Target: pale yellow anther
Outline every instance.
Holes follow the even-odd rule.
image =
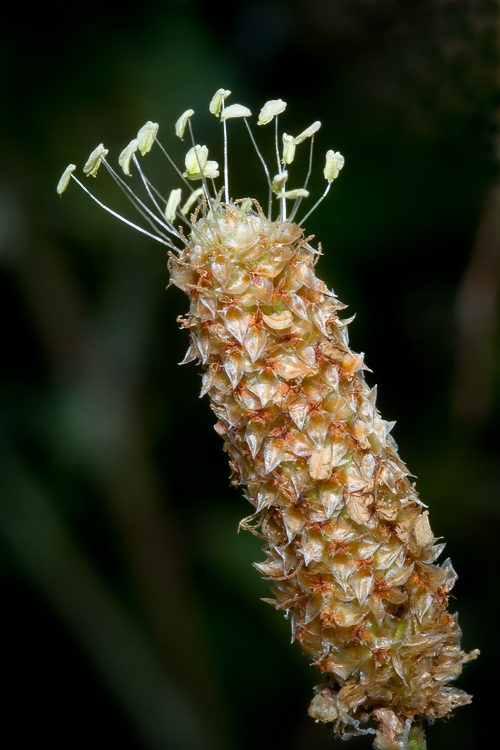
[[[181,209],[181,214],[185,216],[194,204],[199,198],[203,196],[204,192],[204,188],[200,188],[193,192],[184,205]]]
[[[284,133],[283,136],[283,153],[282,164],[288,164],[292,163],[295,155],[295,150],[296,146],[294,137]]]
[[[286,102],[280,99],[276,100],[270,100],[263,106],[259,115],[258,125],[264,125],[270,123],[274,118],[276,116],[284,112],[287,106]]]
[[[303,198],[307,198],[310,192],[302,188],[299,189],[297,189],[278,193],[277,196],[279,198],[292,199]]]
[[[75,171],[77,165],[70,164],[65,170],[60,179],[57,186],[57,192],[60,196],[65,191],[69,183],[71,178],[71,174]]]
[[[194,113],[194,109],[187,109],[181,116],[177,121],[175,125],[175,132],[177,136],[182,140],[184,139],[184,134],[185,130],[188,120]]]
[[[321,121],[316,121],[295,138],[295,144],[298,145],[308,138],[313,136],[319,130],[321,126]]]
[[[209,112],[215,115],[219,116],[222,106],[222,102],[232,93],[228,90],[221,89],[216,92],[211,101],[209,107]]]
[[[326,161],[324,171],[324,176],[327,181],[331,183],[335,179],[338,177],[340,171],[344,165],[344,157],[338,152],[334,152],[333,150],[329,150],[326,155]]]
[[[139,142],[137,138],[131,141],[123,150],[120,155],[118,161],[123,171],[127,176],[131,176],[130,169],[130,162],[133,155],[137,150],[139,146]]]
[[[251,208],[253,204],[253,200],[247,199],[242,202],[240,207],[237,213],[237,218],[240,219],[244,218],[247,214]]]
[[[233,118],[247,117],[251,116],[251,111],[246,107],[242,105],[237,104],[233,104],[223,110],[220,115],[220,120],[222,121]]]
[[[82,171],[88,176],[93,176],[95,177],[103,159],[106,157],[109,152],[102,143],[93,150],[88,159]]]
[[[273,192],[277,193],[281,193],[283,189],[288,178],[288,173],[286,170],[277,175],[273,178],[272,187]]]
[[[197,145],[190,149],[186,155],[185,160],[186,171],[182,175],[191,180],[203,178],[201,176],[212,178],[219,177],[217,161],[208,161],[208,147]]]
[[[180,203],[182,190],[180,189],[173,189],[170,194],[167,203],[165,210],[165,216],[169,222],[174,222],[176,215],[176,211]]]
[[[159,129],[159,124],[149,121],[137,132],[138,147],[142,155],[144,155],[149,152],[153,144]]]

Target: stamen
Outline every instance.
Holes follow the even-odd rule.
[[[258,121],[257,125],[263,125],[267,124],[273,120],[273,118],[285,111],[287,104],[283,100],[279,99],[277,100],[271,100],[265,103],[260,112]]]
[[[327,195],[330,189],[333,180],[337,178],[341,169],[343,168],[345,160],[343,156],[338,152],[334,152],[333,150],[329,150],[326,155],[326,159],[324,171],[324,176],[328,181],[327,188],[322,196],[313,207],[299,223],[298,226],[301,226]]]
[[[273,178],[272,189],[277,194],[281,193],[286,182],[288,178],[288,172],[285,170]]]
[[[131,141],[122,151],[119,157],[118,162],[121,167],[126,176],[131,176],[130,169],[130,162],[133,154],[137,151],[139,144],[138,138]]]
[[[326,161],[324,171],[324,176],[330,183],[338,177],[340,171],[343,167],[345,162],[344,157],[338,152],[334,152],[333,150],[329,150],[326,155]]]
[[[312,171],[313,152],[314,140],[314,134],[311,138],[310,147],[309,164],[308,171],[306,177],[305,184],[304,182],[304,187],[306,190]]]
[[[275,119],[275,145],[276,155],[279,175],[282,171],[282,169],[278,141],[278,116]],[[280,215],[283,222],[286,220],[286,200],[283,196],[281,200],[280,211]]]
[[[224,102],[227,97],[231,94],[231,91],[219,88],[213,97],[209,105],[209,111],[213,114],[218,117],[220,113],[222,107],[224,107]]]
[[[306,139],[313,136],[320,129],[321,125],[321,121],[315,121],[312,125],[305,129],[299,136],[295,137],[295,144],[298,145],[302,143]]]
[[[185,157],[185,162],[186,170],[183,175],[189,179],[187,180],[196,180],[201,179],[202,173],[205,177],[209,176],[206,168],[207,164],[213,164],[208,161],[208,149],[205,145],[201,146],[198,144],[189,149]]]
[[[133,154],[132,158],[138,170],[140,175],[149,197],[159,214],[163,219],[165,215],[161,208],[154,197],[152,192],[149,186],[149,182],[141,168],[137,158],[135,154]]]
[[[290,199],[307,198],[310,193],[302,188],[292,190],[278,193],[278,198],[283,199]]]
[[[157,241],[178,252],[178,248],[169,241],[151,233],[130,221],[108,207],[95,197],[73,174],[71,176],[77,183],[99,206],[112,215],[131,227]]]
[[[295,155],[296,143],[294,137],[287,134],[284,132],[282,137],[283,143],[283,152],[282,163],[287,165],[292,163],[294,159]]]
[[[324,199],[328,193],[330,189],[331,185],[331,181],[327,186],[326,190],[320,198],[303,218],[299,223],[298,221],[298,226],[302,226],[302,225],[309,217],[315,210]]]
[[[138,147],[142,155],[144,155],[149,152],[156,138],[159,128],[159,124],[149,121],[137,132]]]
[[[265,161],[255,141],[254,137],[247,120],[245,120],[245,124],[249,133],[252,143],[259,158],[264,168],[269,188],[269,194],[268,215],[269,221],[271,218],[272,194],[272,185],[271,181],[270,174]]]
[[[217,186],[216,188],[215,182],[213,178],[211,178],[211,182],[213,191],[215,196],[217,196]],[[220,198],[219,201],[220,203]]]
[[[189,121],[190,134],[194,146],[187,152],[185,159],[186,170],[183,177],[193,180],[201,178],[206,191],[207,201],[210,197],[206,183],[206,177],[214,178],[219,176],[217,161],[208,161],[208,148],[205,146],[195,145],[193,132]]]
[[[224,158],[224,178],[225,200],[226,204],[229,204],[229,195],[228,172],[228,152],[227,129],[226,121],[224,118],[222,122],[223,126],[223,136]],[[224,99],[221,100],[222,109],[225,110]]]
[[[102,143],[93,150],[88,159],[83,169],[84,174],[87,176],[92,176],[96,177],[97,173],[102,161],[109,152]]]
[[[245,118],[251,116],[251,112],[248,108],[238,104],[233,104],[222,110],[220,117],[221,121],[224,121],[228,119],[244,117]]]
[[[189,183],[175,163],[166,150],[158,140],[156,140],[159,147],[162,152],[166,157],[177,173],[178,175],[190,190],[192,189]]]
[[[189,119],[188,124],[193,147],[186,157],[186,168],[188,168],[188,156],[190,152],[194,150],[194,155],[195,155],[199,170],[199,176],[201,176],[203,187],[208,206],[211,206],[211,197],[207,185],[203,169],[200,163],[199,154],[200,147],[195,145],[195,140],[191,122]],[[216,216],[215,219],[215,223],[217,227],[217,231],[220,233],[219,225]],[[218,165],[217,162],[211,162],[217,169]],[[206,149],[206,154],[208,158],[208,149]],[[204,167],[207,163],[207,160],[205,160]],[[213,176],[218,176],[218,173]],[[185,176],[188,177],[188,176],[185,172]],[[190,178],[194,180],[194,177]]]
[[[178,137],[182,140],[184,140],[184,134],[188,119],[195,113],[193,109],[187,109],[181,116],[177,121],[175,125],[175,132]]]
[[[58,183],[57,188],[57,192],[60,196],[66,190],[71,178],[72,174],[76,170],[76,165],[70,164],[65,170],[62,175]]]
[[[251,199],[246,199],[241,202],[241,205],[237,213],[237,219],[241,219],[245,217],[252,206],[253,203]]]
[[[184,205],[181,209],[181,213],[184,217],[193,205],[197,199],[204,195],[204,188],[202,187],[193,192]]]
[[[279,130],[278,132],[278,118],[276,118],[275,121],[275,147],[277,162],[278,170],[280,174],[282,170],[279,150],[278,139]]]
[[[147,222],[163,237],[167,239],[166,235],[157,228],[157,224],[179,239],[183,240],[173,226],[168,226],[165,222],[163,215],[160,220],[140,199],[129,186],[113,169],[106,160],[103,160],[104,165],[116,183],[130,201],[134,207]]]
[[[304,189],[306,189],[311,175],[312,169],[313,154],[314,136],[314,132],[311,136],[310,149],[308,170],[304,184]],[[302,199],[301,197],[295,203],[289,218],[290,221],[293,221],[295,216],[299,209]],[[313,123],[315,124],[308,129],[309,130],[314,127],[314,125],[318,124],[318,128],[315,130],[319,129],[319,123]]]
[[[179,187],[179,189],[173,189],[170,194],[167,203],[165,211],[165,215],[167,219],[170,223],[174,222],[176,216],[176,212],[181,200],[181,195],[182,191]]]
[[[258,147],[247,118],[251,116],[251,111],[243,105],[235,104],[226,107],[225,102],[231,91],[219,88],[208,105],[210,112],[221,119],[223,126],[224,173],[224,185],[218,193],[214,179],[220,176],[218,162],[208,159],[208,148],[195,143],[191,121],[194,110],[188,108],[175,123],[175,134],[182,140],[188,126],[192,145],[185,157],[185,171],[181,172],[163,146],[158,142],[159,147],[191,193],[180,211],[181,189],[173,189],[166,200],[145,175],[135,154],[138,149],[143,156],[151,150],[159,129],[159,124],[149,121],[138,131],[137,136],[121,152],[118,161],[125,176],[132,177],[130,167],[133,159],[152,205],[153,211],[137,196],[124,179],[117,174],[105,159],[108,151],[102,143],[91,153],[84,167],[84,174],[95,176],[102,162],[139,213],[158,234],[154,235],[131,222],[105,206],[77,180],[78,184],[102,207],[116,217],[145,234],[175,249],[165,232],[184,242],[183,235],[176,230],[173,223],[177,217],[188,225],[192,233],[200,236],[200,228],[215,236],[220,230],[217,211],[223,195],[227,206],[230,206],[227,119],[243,118],[255,150],[264,168],[269,189],[268,218],[272,222],[273,191],[280,203],[279,218],[282,222],[286,221],[287,198],[295,201],[288,221],[293,221],[303,198],[309,195],[307,188],[312,171],[314,136],[321,126],[320,121],[316,121],[296,137],[283,133],[281,155],[280,146],[278,116],[286,110],[287,103],[280,99],[268,101],[261,109],[257,125],[265,125],[275,120],[275,148],[278,173],[272,181],[268,167]],[[307,139],[311,138],[308,170],[303,188],[284,190],[289,176],[286,167],[294,161],[297,146]],[[301,226],[326,196],[344,163],[344,159],[339,152],[327,151],[324,175],[328,183],[324,193],[298,225]],[[70,164],[59,180],[57,190],[60,195],[65,191],[76,167]],[[191,223],[185,218],[189,210],[203,194],[206,199],[199,204]],[[190,181],[202,180],[202,187],[192,192]],[[205,224],[195,227],[200,210],[205,218]],[[238,213],[248,210],[246,201]],[[211,191],[207,186],[211,180]]]

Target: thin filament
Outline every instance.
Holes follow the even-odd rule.
[[[229,204],[229,198],[228,175],[228,152],[227,133],[227,129],[226,122],[224,119],[223,124],[223,130],[224,152],[224,180],[225,200],[226,204]],[[222,110],[224,110],[224,100],[222,103]]]
[[[190,190],[192,191],[191,185],[189,183],[177,166],[168,153],[158,140],[156,138],[156,142],[160,148],[163,153],[167,158],[179,176]]]
[[[178,238],[182,239],[171,225],[167,225],[165,220],[160,220],[136,195],[132,190],[119,176],[108,163],[106,159],[103,159],[104,165],[112,177],[134,207],[147,222],[162,236],[167,239],[166,235],[158,229],[156,225],[160,225],[164,229]]]
[[[308,182],[312,171],[313,149],[314,137],[314,133],[311,139],[310,145],[309,164],[308,171],[306,177],[303,188],[307,189]],[[292,222],[299,208],[303,198],[299,198],[296,202],[290,215],[289,220]]]
[[[84,191],[102,208],[109,213],[131,227],[157,241],[178,252],[178,248],[169,241],[164,240],[162,237],[151,233],[130,221],[108,207],[95,197],[73,174],[71,176]]]
[[[268,220],[271,220],[272,192],[272,185],[271,181],[270,174],[265,161],[256,143],[252,132],[246,118],[244,118],[244,121],[250,136],[252,143],[261,162],[265,171],[266,176],[269,188]]]
[[[302,226],[302,225],[324,199],[328,193],[330,189],[332,183],[330,181],[324,193],[320,198],[298,224],[298,226]]]

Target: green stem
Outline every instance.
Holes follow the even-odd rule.
[[[409,750],[427,750],[427,745],[425,735],[422,724],[414,725],[410,731],[408,739],[408,746]]]

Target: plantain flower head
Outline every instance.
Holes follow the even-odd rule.
[[[101,203],[76,176],[73,163],[63,174],[56,189],[61,195],[73,179],[103,208],[168,248],[170,278],[190,299],[189,313],[179,319],[191,339],[184,362],[198,361],[203,369],[201,395],[207,395],[217,420],[215,428],[229,457],[232,485],[243,487],[251,509],[239,525],[264,539],[264,558],[254,566],[271,584],[272,597],[264,600],[289,617],[293,639],[322,677],[308,710],[313,719],[332,727],[340,738],[373,733],[376,750],[421,750],[425,747],[422,720],[443,717],[472,698],[449,684],[478,652],[463,653],[457,616],[448,612],[448,598],[457,577],[450,560],[436,563],[445,545],[434,537],[429,518],[390,432],[394,424],[383,419],[377,407],[375,387],[366,383],[364,357],[350,349],[344,305],[315,273],[322,246],[312,247],[301,226],[328,193],[345,164],[340,152],[327,149],[323,172],[327,187],[300,221],[294,220],[308,194],[309,173],[302,178],[294,162],[296,148],[309,148],[309,164],[313,165],[313,147],[322,123],[316,121],[297,136],[279,133],[279,119],[287,107],[280,98],[265,103],[258,116],[259,134],[275,143],[277,173],[274,177],[260,151],[249,121],[252,111],[240,104],[224,105],[230,91],[219,89],[210,102],[209,110],[221,123],[224,168],[221,185],[218,161],[209,160],[207,146],[195,143],[192,109],[177,118],[176,135],[192,139],[182,172],[158,139],[158,124],[149,121],[117,159],[126,179],[114,169],[102,144],[93,151],[83,170],[91,177],[103,166],[129,198],[144,222],[138,225]],[[251,197],[231,198],[229,181],[230,132],[233,127],[245,129],[267,184],[268,204],[264,209]],[[153,147],[172,172],[166,192],[150,183],[144,166]],[[130,175],[137,181],[141,190],[132,191]]]

